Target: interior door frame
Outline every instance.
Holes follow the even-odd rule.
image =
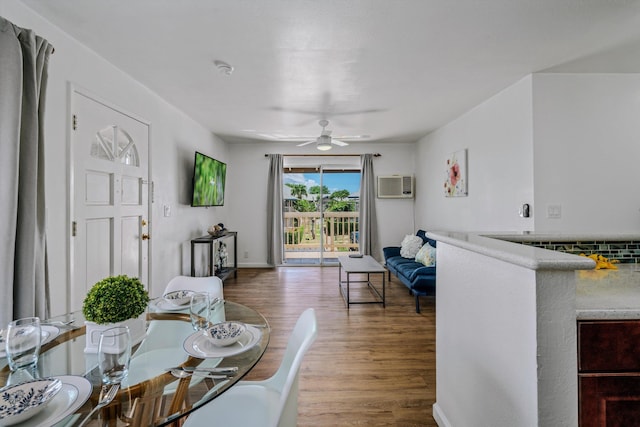
[[[148,127],[147,172],[148,183],[147,188],[147,212],[149,236],[153,236],[153,223],[151,215],[152,211],[153,193],[151,150],[152,146],[152,123],[136,114],[130,112],[84,88],[76,84],[69,82],[67,86],[67,159],[69,163],[67,179],[67,186],[68,190],[66,232],[68,237],[67,254],[67,274],[68,280],[66,292],[66,313],[71,309],[71,294],[76,282],[74,271],[74,262],[75,242],[73,232],[73,224],[75,216],[74,207],[75,190],[74,185],[75,177],[73,139],[75,123],[74,116],[75,106],[74,102],[75,94],[89,98],[135,120],[140,122]],[[147,272],[148,282],[146,286],[148,291],[151,287],[152,279],[152,244],[149,240],[147,251],[148,258],[147,263]]]

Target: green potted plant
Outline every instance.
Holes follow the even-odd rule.
[[[123,324],[129,327],[131,335],[132,344],[136,344],[144,338],[146,327],[145,313],[147,309],[149,298],[148,293],[138,278],[121,275],[107,277],[93,285],[84,300],[82,310],[86,320],[86,343],[85,352],[97,352],[101,332],[106,329]]]

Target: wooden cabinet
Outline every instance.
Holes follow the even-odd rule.
[[[578,375],[579,397],[579,420],[581,427],[615,427],[640,426],[640,320],[613,320],[609,321],[578,321]]]

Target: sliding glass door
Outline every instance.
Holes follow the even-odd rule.
[[[359,245],[358,238],[360,170],[335,168],[327,166],[298,168],[285,168],[284,177],[284,201],[283,205],[284,227],[284,265],[314,265],[337,264],[339,255],[358,250]]]

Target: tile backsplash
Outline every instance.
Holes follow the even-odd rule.
[[[598,254],[613,260],[617,260],[621,263],[640,263],[640,240],[626,241],[547,241],[542,240],[536,241],[517,242],[524,244],[551,250],[578,255],[584,253],[585,255]]]

